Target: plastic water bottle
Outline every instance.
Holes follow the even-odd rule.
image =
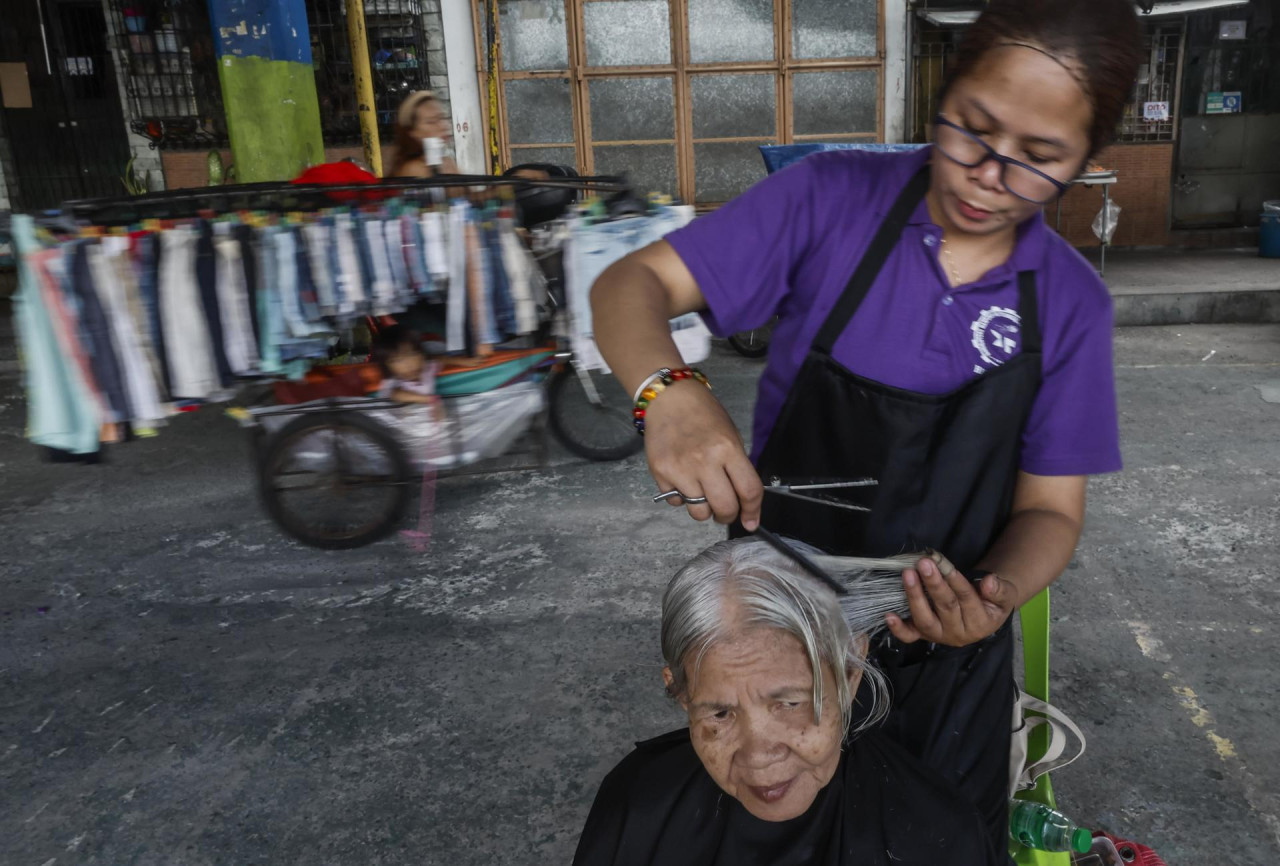
[[[1074,851],[1080,853],[1088,853],[1092,843],[1092,836],[1089,830],[1079,827],[1063,814],[1037,802],[1014,799],[1010,801],[1010,837],[1027,848],[1055,852]]]

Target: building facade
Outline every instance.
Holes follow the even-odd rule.
[[[830,141],[925,141],[936,107],[936,93],[958,40],[981,6],[942,0],[380,0],[364,0],[379,124],[386,148],[396,107],[408,91],[430,88],[452,109],[460,166],[480,173],[528,162],[565,163],[584,173],[628,172],[644,188],[713,208],[764,176],[758,145]],[[0,115],[0,188],[15,208],[52,207],[64,199],[125,193],[126,168],[152,190],[208,184],[211,149],[231,164],[207,0],[8,0],[0,31],[0,69],[6,97]],[[1119,173],[1110,193],[1122,210],[1113,244],[1137,246],[1237,244],[1248,241],[1264,200],[1280,197],[1280,38],[1274,26],[1280,0],[1164,0],[1143,16],[1146,58],[1115,143],[1097,161]],[[304,0],[327,159],[362,158],[344,0]],[[1046,216],[1075,244],[1097,243],[1090,226],[1102,203],[1099,189],[1078,187]]]
[[[1096,157],[1102,167],[1118,171],[1109,195],[1122,209],[1112,243],[1121,246],[1182,246],[1201,247],[1253,245],[1263,201],[1280,197],[1280,105],[1280,34],[1274,26],[1280,14],[1279,0],[1184,0],[1156,3],[1143,15],[1145,58],[1113,146]],[[976,6],[930,0],[911,17],[911,80],[908,111],[909,139],[926,141],[927,125],[937,109],[935,95],[963,29],[979,13]],[[1075,245],[1097,245],[1091,226],[1103,202],[1099,187],[1074,187],[1046,217]]]
[[[67,199],[126,194],[126,166],[136,182],[153,190],[207,185],[210,179],[209,151],[217,151],[225,168],[232,166],[208,0],[5,0],[5,15],[0,17],[0,71],[6,70],[4,103],[0,110],[0,172],[12,207],[26,209],[50,208]],[[446,63],[439,0],[365,0],[365,10],[378,119],[384,145],[389,142],[396,106],[409,91],[435,88],[447,105]],[[327,159],[363,159],[344,0],[306,0],[307,21]]]

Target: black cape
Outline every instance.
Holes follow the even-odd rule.
[[[782,823],[757,819],[714,783],[694,751],[686,728],[641,743],[606,776],[596,796],[573,861],[574,866],[810,866],[991,866],[1003,862],[990,850],[978,812],[943,782],[935,779],[903,749],[876,732],[865,732],[846,744],[836,774],[804,815]]]

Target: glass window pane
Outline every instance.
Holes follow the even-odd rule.
[[[799,135],[838,134],[876,132],[877,116],[877,72],[873,69],[857,69],[798,74],[794,75],[794,134]]]
[[[671,78],[667,77],[653,78],[609,79],[591,80],[589,86],[592,141],[674,139],[674,98]]]
[[[511,148],[511,166],[524,164],[541,163],[569,166],[577,170],[575,149],[571,147],[535,147],[531,148]]]
[[[792,0],[792,52],[794,57],[803,59],[859,56],[864,57],[876,56],[878,47],[877,0]]]
[[[620,145],[616,146],[598,146],[593,149],[596,175],[610,175],[627,174],[632,181],[635,191],[642,195],[652,192],[661,192],[676,195],[675,145]]]
[[[583,3],[587,66],[665,65],[671,62],[668,0],[591,0]]]
[[[774,60],[773,0],[688,0],[689,31],[691,59],[693,63],[763,61]]]
[[[776,87],[774,74],[730,74],[726,75],[697,75],[690,78],[694,138],[709,138],[759,136],[773,136],[775,132]]]
[[[502,41],[502,62],[504,70],[552,70],[567,69],[569,65],[565,19],[564,0],[499,0],[499,29]]]
[[[573,141],[572,110],[569,83],[567,79],[520,79],[506,82],[505,90],[509,138],[512,143],[560,143]]]
[[[758,146],[766,142],[748,143],[717,143],[694,143],[695,177],[695,198],[698,203],[729,201],[766,175],[766,168]]]

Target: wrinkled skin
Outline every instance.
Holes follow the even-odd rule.
[[[776,629],[750,626],[715,644],[707,651],[681,702],[688,715],[692,746],[715,783],[759,819],[781,822],[802,815],[835,774],[840,759],[843,731],[835,677],[829,667],[823,671],[823,703],[820,721],[815,724],[812,697],[813,674],[803,646],[793,636]],[[856,690],[861,671],[850,674],[851,693]],[[664,679],[671,685],[670,669],[664,669]]]

